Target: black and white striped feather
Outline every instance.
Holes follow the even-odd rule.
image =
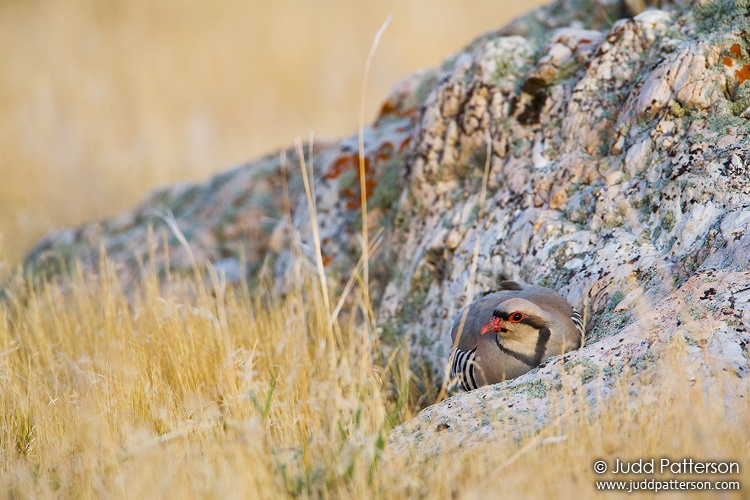
[[[583,333],[583,321],[581,316],[574,308],[571,318],[577,329],[583,338],[584,331]]]
[[[464,391],[476,390],[479,386],[476,380],[476,364],[475,360],[477,347],[466,352],[454,347],[452,351],[453,361],[451,368],[451,379],[455,381],[460,389]]]

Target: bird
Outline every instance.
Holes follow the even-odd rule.
[[[511,281],[502,281],[497,290],[482,297],[460,312],[454,322],[451,334],[453,348],[451,352],[451,378],[461,390],[468,391],[514,378],[526,373],[550,357],[577,349],[582,346],[583,324],[580,314],[557,292],[549,288]]]

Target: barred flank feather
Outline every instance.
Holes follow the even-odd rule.
[[[451,370],[451,378],[457,380],[460,389],[464,391],[469,391],[478,388],[475,375],[476,363],[475,364],[476,347],[468,351],[463,351],[457,348],[452,349],[454,355]]]
[[[583,323],[581,315],[575,310],[573,310],[573,315],[572,313],[571,319],[575,325],[581,335],[583,336]]]

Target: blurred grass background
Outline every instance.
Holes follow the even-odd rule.
[[[393,84],[418,68],[433,66],[483,32],[502,27],[507,21],[543,3],[479,0],[468,5],[458,0],[381,0],[312,2],[301,0],[200,2],[191,0],[131,1],[95,0],[5,0],[0,3],[0,51],[4,65],[0,74],[0,273],[18,261],[46,231],[117,213],[134,203],[153,187],[180,179],[199,180],[235,164],[251,160],[315,131],[317,137],[339,137],[356,131],[364,62],[374,35],[389,13],[394,15],[373,62],[366,105],[366,120],[372,119]]]

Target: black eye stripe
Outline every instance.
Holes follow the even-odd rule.
[[[546,324],[542,318],[536,316],[530,315],[525,314],[523,319],[519,322],[514,323],[517,324],[523,324],[531,326],[537,329],[539,329],[546,326]],[[504,321],[510,321],[510,316],[517,311],[511,312],[513,313],[508,313],[497,310],[493,312],[493,316],[503,320]]]

